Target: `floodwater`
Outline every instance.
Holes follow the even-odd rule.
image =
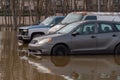
[[[107,55],[89,55],[65,56],[48,56],[32,55],[28,55],[27,52],[27,44],[19,44],[16,35],[17,33],[14,31],[1,31],[0,34],[0,80],[120,80],[120,58],[119,56]]]

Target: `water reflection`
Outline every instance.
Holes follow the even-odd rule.
[[[120,76],[120,65],[116,64],[115,59],[114,61],[115,57],[111,55],[93,55],[95,56],[88,55],[84,55],[82,56],[70,56],[66,57],[58,56],[57,57],[51,56],[41,56],[42,58],[40,60],[34,57],[35,58],[31,57],[28,57],[28,60],[32,62],[31,66],[36,66],[38,71],[41,72],[42,72],[41,69],[42,69],[41,66],[42,66],[48,70],[51,72],[49,73],[60,75],[65,78],[69,80],[69,79],[78,80],[89,80],[87,79],[92,80],[119,80]]]
[[[2,32],[0,32],[0,80],[120,80],[120,57],[119,55],[115,56],[111,55],[86,55],[68,56],[49,56],[31,55],[27,55],[27,44],[18,44],[18,43],[16,36],[16,32],[14,31],[12,32],[6,31]]]
[[[115,55],[114,57],[115,63],[116,61],[116,64],[120,65],[120,55]]]
[[[23,48],[20,46],[18,46],[18,43],[16,35],[17,33],[15,31],[9,32],[11,31],[3,31],[1,32],[0,33],[0,80],[57,80],[55,79],[60,80],[65,80],[64,77],[57,75],[53,74],[55,75],[48,73],[43,73],[38,71],[35,66],[31,66],[31,64],[33,64],[30,60],[29,62],[26,56],[25,58],[25,52],[23,52],[25,51],[19,52],[19,50],[23,50]],[[21,55],[19,55],[19,53],[24,53]],[[24,51],[26,48],[24,46]],[[23,59],[20,58],[24,57],[23,58]]]
[[[65,57],[61,56],[51,56],[50,59],[51,57],[51,61],[55,66],[62,67],[67,66],[65,65],[69,64],[70,60],[70,57],[68,56],[63,56]]]

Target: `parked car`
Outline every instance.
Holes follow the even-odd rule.
[[[40,37],[35,38],[30,42],[28,47],[29,51],[30,52],[34,53],[35,52],[39,52],[41,54],[59,55],[66,55],[71,53],[76,54],[79,52],[80,53],[114,53],[119,54],[120,52],[120,24],[119,22],[107,21],[97,21],[91,20],[93,21],[86,21],[76,22],[68,25],[56,32],[55,34],[47,35]]]
[[[57,24],[63,19],[64,19],[64,16],[51,16],[47,18],[39,24],[37,25],[33,25],[25,27],[20,27],[19,29],[19,33],[18,38],[22,40],[30,40],[37,36],[40,36],[46,34],[50,28]]]
[[[69,24],[77,21],[90,20],[97,20],[112,21],[120,21],[120,13],[116,13],[118,12],[114,13],[102,12],[72,12],[70,13],[61,21],[62,22],[49,29],[48,34],[51,34],[57,31],[63,27]]]

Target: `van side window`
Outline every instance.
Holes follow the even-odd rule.
[[[120,24],[117,24],[115,25],[118,31],[120,31]]]
[[[97,17],[95,16],[88,16],[84,19],[87,20],[97,20]]]

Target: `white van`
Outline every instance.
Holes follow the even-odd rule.
[[[120,21],[120,13],[118,12],[112,12],[114,13],[110,12],[72,12],[70,13],[61,21],[62,22],[57,25],[49,29],[48,34],[51,34],[57,31],[66,25],[77,21],[88,20],[97,20],[112,21]]]

